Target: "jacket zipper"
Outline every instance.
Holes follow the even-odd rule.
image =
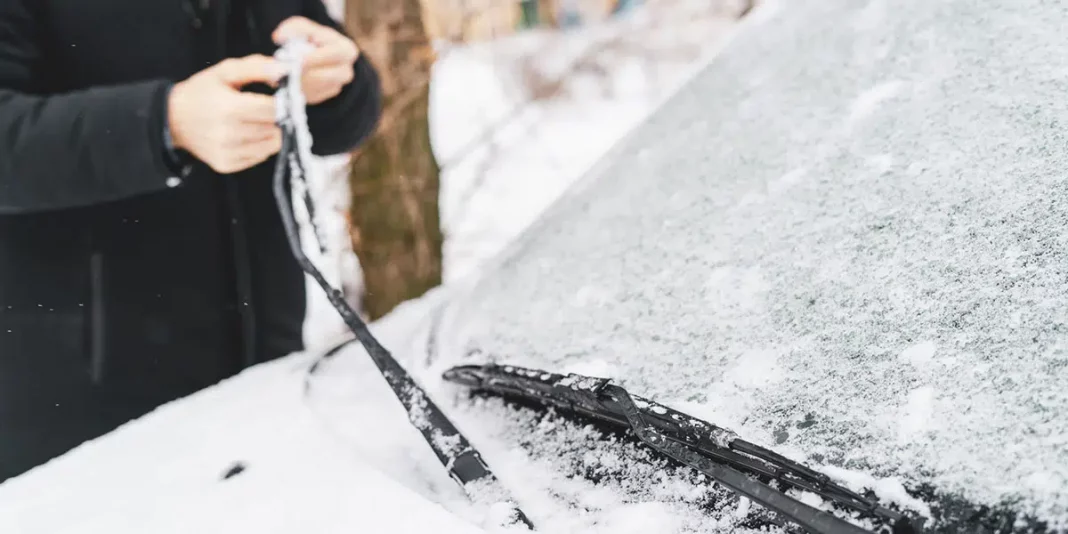
[[[92,383],[98,385],[102,383],[104,374],[106,339],[106,312],[104,298],[104,257],[102,252],[97,251],[90,254],[89,261],[90,287],[89,332],[90,336],[89,342],[90,364],[89,372]]]

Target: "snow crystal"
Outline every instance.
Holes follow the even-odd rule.
[[[792,186],[800,182],[805,176],[808,171],[804,168],[799,168],[790,171],[779,178],[768,183],[768,190],[769,194],[782,194]]]
[[[878,155],[867,157],[866,163],[876,171],[880,176],[890,172],[893,166],[894,159],[891,155],[885,154]]]
[[[671,533],[680,532],[683,523],[676,517],[672,508],[662,503],[656,502],[628,504],[618,507],[613,515],[609,517],[604,526],[606,531],[624,534],[644,534],[652,532],[663,533]]]
[[[923,516],[930,517],[931,513],[929,505],[907,493],[900,479],[893,477],[879,479],[869,474],[831,466],[822,466],[821,471],[855,491],[862,491],[869,489],[875,492],[879,498],[888,503],[892,503],[919,513]]]
[[[793,496],[803,503],[818,509],[827,509],[827,505],[820,496],[814,493],[805,491],[792,491],[791,494]]]
[[[580,375],[572,374],[559,380],[556,385],[573,389],[578,390],[593,391],[603,384],[604,380],[599,378],[582,376]]]
[[[906,442],[916,439],[920,434],[929,429],[933,412],[933,404],[935,397],[935,391],[929,387],[921,387],[909,393],[906,405],[902,408],[899,420],[899,440]]]
[[[895,96],[901,90],[903,83],[899,81],[888,81],[880,84],[864,92],[853,101],[850,107],[850,113],[849,118],[850,122],[856,122],[870,115],[875,112],[881,103]]]
[[[460,434],[446,435],[436,428],[432,433],[431,437],[436,448],[449,456],[455,456],[461,452],[460,446],[461,438]]]
[[[412,390],[408,392],[409,402],[408,416],[409,420],[416,428],[423,429],[427,429],[431,427],[428,411],[428,400],[425,394],[417,390]]]
[[[611,377],[614,373],[612,365],[607,360],[593,358],[593,359],[578,361],[571,364],[562,370],[563,372],[598,377]]]
[[[926,341],[921,343],[911,346],[902,351],[899,358],[902,362],[917,366],[929,363],[933,359],[937,349],[937,345],[932,341]]]
[[[747,498],[743,497],[739,499],[738,506],[734,514],[736,518],[743,519],[748,516],[751,505],[751,501]]]
[[[778,363],[778,356],[775,351],[759,350],[750,352],[740,359],[736,365],[726,372],[725,378],[739,387],[744,389],[759,388],[770,386],[782,380],[785,376],[784,370]]]

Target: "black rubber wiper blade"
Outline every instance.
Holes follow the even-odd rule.
[[[646,445],[660,453],[703,473],[725,486],[811,532],[821,534],[857,534],[870,532],[832,514],[810,506],[784,492],[790,487],[816,494],[838,506],[875,519],[893,528],[895,532],[919,532],[922,527],[921,521],[890,509],[831,480],[828,476],[763,447],[742,439],[734,432],[630,393],[606,379],[573,374],[566,375],[519,367],[490,364],[459,366],[444,372],[445,380],[468,386],[474,390],[527,399],[589,417],[631,432]],[[771,481],[787,488],[781,490],[771,486]]]

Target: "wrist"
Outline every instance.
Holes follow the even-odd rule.
[[[181,106],[180,100],[185,86],[181,83],[175,83],[169,90],[167,96],[166,116],[164,123],[164,135],[165,145],[174,158],[177,159],[180,151],[185,149],[183,138],[180,134],[179,129],[175,127]]]
[[[167,89],[165,97],[166,104],[162,131],[165,163],[172,172],[183,177],[187,176],[190,171],[190,167],[191,159],[188,152],[181,148],[178,143],[174,134],[173,124],[175,116],[172,110],[173,108],[171,102],[177,85],[173,85]]]

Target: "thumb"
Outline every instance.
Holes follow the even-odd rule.
[[[216,73],[222,82],[236,89],[252,83],[265,83],[273,85],[285,74],[285,68],[276,60],[267,56],[257,54],[238,58],[225,59],[216,66]]]

